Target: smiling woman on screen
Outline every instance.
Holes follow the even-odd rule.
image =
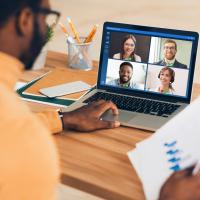
[[[122,42],[122,46],[121,51],[120,53],[114,54],[113,58],[116,59],[126,60],[131,61],[141,62],[141,57],[135,54],[136,40],[136,38],[132,35],[126,35],[123,40]]]

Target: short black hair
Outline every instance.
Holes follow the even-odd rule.
[[[40,5],[42,0],[0,0],[0,28],[1,28],[5,25],[9,18],[17,14],[22,9],[25,7],[28,7],[32,9],[33,10],[37,9]]]
[[[133,65],[129,62],[124,62],[120,64],[120,71],[122,67],[125,66],[130,66],[128,67],[132,68],[133,71]]]

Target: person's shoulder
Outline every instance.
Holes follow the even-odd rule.
[[[113,57],[115,59],[120,59],[120,55],[122,54],[118,53],[116,54],[114,54]]]
[[[135,61],[137,62],[141,62],[141,57],[139,55],[135,54],[134,55]]]
[[[130,87],[134,89],[144,89],[144,85],[143,84],[139,84],[133,81],[130,82]]]
[[[159,65],[163,65],[163,60],[159,60],[161,61],[155,62],[152,64]]]
[[[170,88],[169,90],[169,94],[175,95],[176,93],[175,89],[174,88]]]
[[[1,111],[0,114],[0,118],[4,118],[4,120],[6,116],[7,117],[13,119],[17,119],[23,117],[28,111],[28,113],[30,112],[32,113],[29,108],[24,102],[20,100],[17,94],[14,90],[10,90],[10,88],[6,85],[8,84],[4,84],[2,80],[2,82],[0,86],[0,90],[2,93],[1,97],[0,106]],[[18,112],[19,110],[23,112]],[[8,114],[11,113],[12,113],[12,115]],[[24,113],[23,115],[20,113]],[[3,112],[6,111],[8,112]]]
[[[178,68],[187,69],[187,65],[183,64],[176,60],[175,59],[174,66],[174,67]]]
[[[114,79],[109,81],[108,80],[107,84],[112,86],[116,86],[118,81],[118,79]]]

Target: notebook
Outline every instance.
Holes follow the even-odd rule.
[[[95,70],[92,70],[88,72],[84,71],[80,71],[74,70],[70,68],[60,68],[58,67],[57,69],[53,69],[49,74],[38,81],[29,87],[24,91],[23,92],[24,95],[33,95],[39,97],[45,96],[40,93],[40,89],[52,87],[60,85],[67,84],[74,82],[80,81],[80,77],[81,77],[81,81],[82,81],[87,84],[93,86],[96,82],[96,74]],[[86,91],[81,90],[80,92],[76,91],[78,92],[72,94],[70,93],[68,94],[66,93],[63,95],[57,98],[66,100],[64,99],[76,100],[78,99],[85,94]],[[80,75],[80,76],[77,76],[77,73],[81,74]],[[89,88],[88,86],[87,91]]]

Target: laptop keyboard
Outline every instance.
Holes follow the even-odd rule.
[[[172,103],[161,102],[153,100],[140,98],[126,96],[122,96],[114,94],[102,92],[97,92],[92,96],[84,101],[84,103],[90,103],[94,101],[100,100],[102,99],[107,101],[109,100],[113,102],[113,103],[117,105],[118,109],[135,112],[165,117],[167,117],[177,110],[180,106],[181,105],[170,104]]]

